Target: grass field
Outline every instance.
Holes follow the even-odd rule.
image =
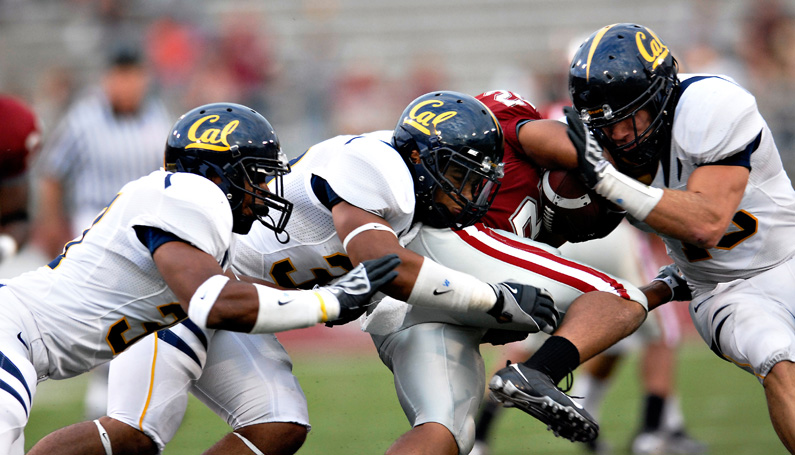
[[[308,352],[304,349],[294,353],[288,343],[295,365],[295,371],[308,397],[313,429],[300,453],[305,455],[382,454],[393,440],[409,428],[397,401],[390,372],[380,363],[373,349],[356,349],[347,355]],[[690,433],[709,444],[711,454],[728,455],[786,454],[775,434],[768,419],[762,388],[752,376],[717,358],[698,339],[685,344],[680,354],[679,373],[680,394]],[[608,394],[601,416],[602,437],[612,444],[616,454],[626,453],[627,443],[636,429],[640,410],[637,357],[633,355],[621,366],[619,376]],[[48,381],[40,385],[26,434],[28,447],[53,429],[81,420],[81,406],[86,380],[80,377],[66,381]],[[567,441],[554,437],[537,421],[515,410],[506,410],[496,428],[492,447],[494,455],[555,454],[578,454],[581,448]],[[229,430],[227,426],[192,397],[188,415],[175,439],[164,452],[169,455],[199,454]],[[483,349],[487,360],[496,358],[496,351],[490,346]]]

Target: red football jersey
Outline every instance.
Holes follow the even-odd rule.
[[[508,91],[501,90],[487,92],[477,96],[496,116],[503,130],[505,139],[505,152],[504,156],[505,174],[501,186],[489,211],[481,221],[487,226],[508,231],[527,238],[534,239],[539,235],[541,228],[540,182],[543,171],[523,157],[517,134],[517,125],[527,120],[536,120],[542,118],[534,106],[519,95]]]

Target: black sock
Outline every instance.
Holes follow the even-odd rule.
[[[558,336],[551,336],[528,360],[523,363],[527,367],[541,371],[547,374],[553,381],[556,384],[562,380],[567,375],[579,366],[580,360],[579,353],[575,345],[565,338]]]
[[[662,416],[663,408],[665,401],[664,397],[652,394],[647,395],[645,400],[643,430],[647,432],[652,432],[658,430],[660,427]]]
[[[476,425],[476,434],[475,436],[476,440],[487,441],[493,422],[502,408],[500,404],[492,399],[485,400],[485,402],[477,420]]]

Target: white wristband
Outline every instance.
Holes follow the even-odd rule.
[[[368,230],[374,230],[387,231],[392,233],[397,239],[397,234],[390,227],[383,224],[377,223],[366,223],[353,230],[347,235],[343,241],[343,248],[347,253],[347,246],[350,241],[356,236],[361,233]]]
[[[626,210],[628,214],[640,221],[644,220],[659,202],[664,193],[662,189],[648,186],[620,172],[611,165],[607,165],[600,173],[601,179],[594,188],[596,192]]]
[[[250,333],[274,333],[293,329],[309,327],[321,322],[338,319],[340,308],[338,300],[331,292],[321,289],[306,291],[299,290],[291,291],[284,291],[260,285],[254,284],[257,290],[259,299],[259,308],[256,322]]]
[[[437,263],[426,257],[424,260],[407,303],[419,306],[424,306],[464,312],[471,310],[488,311],[493,307],[497,299],[495,292],[488,284],[470,275],[449,268]]]
[[[208,328],[206,326],[209,313],[216,301],[220,293],[229,280],[229,277],[222,275],[214,275],[197,288],[189,303],[188,316],[196,325],[203,329]]]

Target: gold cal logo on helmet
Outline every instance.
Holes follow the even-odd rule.
[[[410,125],[429,136],[431,135],[431,131],[430,127],[432,126],[435,133],[435,126],[457,115],[456,111],[448,111],[436,114],[430,111],[419,112],[422,108],[429,105],[432,107],[440,107],[444,105],[444,102],[437,100],[428,100],[420,103],[410,110],[408,117],[403,120],[403,123]]]
[[[217,151],[226,151],[231,148],[227,140],[228,135],[236,129],[239,124],[239,120],[234,120],[225,125],[222,129],[216,128],[207,128],[203,130],[199,136],[197,136],[197,131],[205,122],[214,123],[220,119],[220,115],[213,114],[204,117],[196,121],[188,130],[188,139],[194,142],[184,147],[187,148],[202,148]]]
[[[647,62],[652,63],[652,70],[656,69],[657,66],[662,63],[669,53],[668,49],[651,30],[647,29],[652,38],[648,43],[648,51],[644,42],[647,38],[646,34],[641,31],[636,34],[636,44],[641,55]]]

